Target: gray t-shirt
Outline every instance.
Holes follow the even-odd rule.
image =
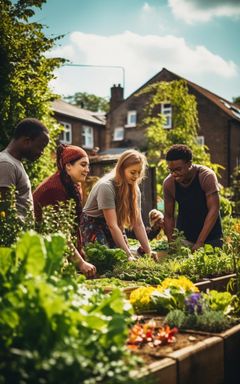
[[[16,187],[17,194],[16,195],[16,205],[19,216],[22,217],[26,216],[28,210],[33,211],[33,201],[30,181],[22,163],[18,160],[9,154],[6,148],[4,151],[0,152],[0,187],[6,187],[8,188],[12,185]]]
[[[113,178],[104,177],[98,181],[94,186],[89,195],[85,205],[83,209],[83,212],[92,217],[103,217],[103,209],[116,209],[116,195]],[[138,198],[138,205],[141,210],[141,200],[140,191],[139,189]]]

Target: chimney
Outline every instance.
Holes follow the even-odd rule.
[[[124,100],[123,95],[124,90],[119,83],[118,85],[114,84],[111,88],[110,108],[110,111],[114,109],[119,105],[120,105],[123,100]]]

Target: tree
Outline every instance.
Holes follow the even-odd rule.
[[[198,130],[199,126],[196,101],[194,96],[189,94],[186,80],[175,80],[177,81],[155,83],[146,87],[139,95],[149,93],[149,98],[145,110],[144,124],[146,128],[147,145],[149,158],[154,164],[158,163],[157,175],[159,187],[161,186],[164,179],[168,173],[164,159],[167,151],[170,146],[174,144],[186,144],[193,150],[194,162],[211,167],[217,174],[220,167],[222,166],[211,163],[210,155],[206,146],[198,145],[197,140]],[[164,124],[166,120],[165,116],[159,111],[161,103],[167,103],[172,105],[172,121],[173,129],[165,129]]]
[[[89,94],[85,92],[78,92],[73,95],[64,97],[65,100],[71,104],[75,105],[88,110],[95,112],[101,111],[104,112],[108,112],[109,110],[109,100],[106,98],[97,96],[93,94]]]
[[[233,103],[235,103],[239,105],[240,105],[240,96],[236,97],[233,97]]]
[[[14,4],[8,0],[0,0],[0,109],[1,113],[0,126],[1,149],[7,145],[12,136],[14,128],[19,121],[26,117],[35,117],[42,121],[48,128],[50,132],[50,143],[44,155],[33,165],[27,165],[28,170],[33,186],[49,174],[54,165],[50,157],[60,130],[59,126],[51,116],[51,102],[56,96],[48,89],[48,82],[54,78],[53,72],[55,68],[59,67],[64,60],[59,58],[47,58],[45,53],[54,47],[56,41],[62,37],[50,38],[45,36],[42,30],[44,25],[28,21],[35,14],[33,7],[41,8],[43,4],[47,0],[19,0]]]

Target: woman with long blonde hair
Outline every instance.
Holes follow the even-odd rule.
[[[83,209],[83,213],[81,217],[81,230],[83,242],[85,244],[96,241],[109,246],[111,248],[118,247],[123,249],[131,260],[132,256],[133,258],[124,233],[125,228],[132,229],[142,248],[145,253],[150,253],[151,251],[145,228],[142,220],[141,209],[141,195],[139,185],[144,176],[146,167],[146,159],[143,154],[135,150],[126,150],[120,157],[113,171],[99,180],[95,185],[89,195],[86,203]]]

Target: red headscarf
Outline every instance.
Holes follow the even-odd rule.
[[[70,145],[60,144],[57,149],[57,165],[60,172],[63,170],[65,165],[70,162],[73,161],[77,160],[83,157],[88,157],[87,153],[80,147],[72,145]]]

